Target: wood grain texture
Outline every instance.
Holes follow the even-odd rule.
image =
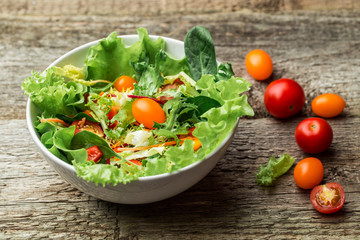
[[[0,0],[0,80],[2,84],[0,95],[1,102],[0,107],[0,239],[39,239],[43,238],[68,239],[308,239],[359,239],[360,205],[360,135],[360,20],[359,1],[311,1],[307,0],[289,1],[225,1],[215,0],[187,1],[153,1],[137,0],[130,3],[126,1],[86,1],[82,0],[62,1],[20,1]],[[30,75],[31,70],[42,71],[53,61],[66,52],[84,43],[104,37],[114,30],[121,34],[135,34],[135,27],[146,27],[149,33],[183,40],[187,31],[194,25],[204,25],[212,32],[219,60],[232,62],[236,76],[242,76],[254,85],[248,94],[250,103],[255,111],[255,117],[242,119],[234,140],[223,158],[209,175],[189,190],[170,199],[151,204],[134,206],[113,204],[90,197],[63,181],[48,165],[37,150],[26,129],[25,114],[26,99],[20,87],[22,80]],[[325,167],[324,182],[336,181],[342,184],[346,193],[346,202],[342,211],[330,216],[321,215],[314,210],[309,200],[309,192],[296,187],[292,177],[292,170],[279,179],[275,187],[258,187],[254,181],[254,175],[260,165],[265,164],[271,155],[277,156],[286,151],[298,160],[310,156],[297,148],[293,135],[295,127],[301,120],[313,115],[310,108],[311,99],[324,92],[335,92],[346,98],[347,106],[341,116],[329,120],[334,132],[334,140],[329,150],[318,155]],[[268,82],[281,77],[293,78],[303,86],[307,100],[302,113],[287,120],[276,120],[266,112],[262,98]],[[254,81],[246,72],[244,62],[247,52],[255,48],[261,48],[269,52],[274,62],[274,73],[270,80],[265,82]]]

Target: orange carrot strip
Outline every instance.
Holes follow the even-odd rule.
[[[44,122],[56,122],[68,127],[69,125],[62,120],[57,118],[48,118],[46,119],[42,119],[39,121]]]
[[[120,141],[118,142],[112,147],[113,149],[117,147],[123,143]]]
[[[116,147],[115,152],[130,151],[136,151],[145,150],[156,147],[168,146],[172,145],[176,145],[176,141],[171,141],[163,143],[162,143],[149,146],[138,147],[130,148],[117,148]]]
[[[91,117],[92,117],[91,113],[93,113],[91,111],[87,109],[87,110],[84,111],[84,113]]]

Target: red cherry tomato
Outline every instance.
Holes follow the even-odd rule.
[[[124,75],[120,77],[114,82],[114,86],[116,90],[120,92],[124,92],[130,89],[130,90],[134,89],[134,84],[138,83],[136,81],[136,80],[129,76]]]
[[[246,68],[248,72],[254,79],[259,80],[264,80],[270,77],[272,73],[273,69],[273,65],[271,57],[263,50],[259,49],[257,49],[250,51],[247,55],[245,61]]]
[[[141,161],[134,159],[130,159],[132,160],[128,160],[131,162],[135,164],[135,165],[142,166],[142,162],[139,162]],[[126,164],[131,165],[129,163]]]
[[[322,213],[328,214],[333,213],[338,211],[343,207],[345,200],[345,195],[344,190],[340,184],[333,182],[329,183],[324,184],[326,185],[320,185],[315,187],[311,192],[310,199],[312,204],[316,210]]]
[[[331,144],[333,137],[333,132],[331,127],[327,121],[323,119],[319,118],[308,118],[299,123],[295,131],[295,138],[298,145],[304,152],[311,153],[313,154],[322,152],[326,150]]]
[[[312,111],[317,115],[326,118],[330,118],[334,117],[338,115],[344,110],[346,103],[343,98],[336,94],[328,93],[327,94],[323,94],[313,99],[312,104]]]
[[[273,116],[277,118],[286,118],[290,116],[294,115],[299,112],[302,108],[305,102],[305,97],[304,92],[301,86],[295,81],[291,79],[287,79],[283,78],[284,79],[279,79],[269,84],[265,92],[264,97],[264,102],[267,109],[269,113]]]
[[[76,120],[70,125],[75,125],[75,134],[85,130],[88,131],[92,132],[102,137],[104,136],[104,133],[99,123],[95,123],[91,121],[85,120],[85,118],[81,120]]]
[[[152,128],[154,124],[154,122],[159,123],[164,123],[166,119],[165,113],[159,104],[153,100],[148,98],[140,98],[136,100],[135,100],[132,105],[132,113],[137,122],[144,125],[147,128]]]
[[[87,153],[88,156],[87,161],[94,161],[95,163],[99,162],[99,161],[103,154],[101,150],[100,150],[98,146],[95,145],[91,147],[86,149]]]
[[[119,112],[120,108],[118,107],[113,106],[110,111],[107,115],[109,120],[110,120]],[[118,123],[115,119],[115,122],[113,123],[109,123],[109,128],[113,129],[114,128],[115,128]]]
[[[294,170],[294,179],[296,183],[300,188],[307,189],[311,189],[316,186],[322,181],[323,177],[324,169],[322,164],[320,160],[316,158],[310,157],[311,158],[306,158],[300,161],[296,166]]]

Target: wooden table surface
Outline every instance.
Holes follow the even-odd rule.
[[[337,1],[333,0],[285,0],[281,1],[219,0],[166,0],[102,1],[69,0],[59,1],[37,0],[0,0],[0,78],[1,82],[0,103],[0,239],[38,239],[43,238],[66,239],[340,239],[360,239],[360,67],[360,2],[356,0]],[[68,51],[80,45],[106,36],[113,31],[123,34],[136,34],[135,27],[146,27],[149,33],[183,40],[187,31],[195,25],[203,25],[211,31],[215,42],[218,60],[232,62],[235,73],[251,82],[253,86],[249,94],[249,101],[255,111],[255,117],[242,119],[235,138],[225,155],[211,172],[200,182],[188,190],[170,199],[146,205],[120,205],[99,200],[84,194],[67,183],[49,166],[37,149],[28,132],[25,119],[25,108],[27,99],[20,87],[22,81],[31,74],[31,70],[42,71],[53,61]],[[310,191],[298,189],[293,179],[293,168],[278,180],[274,187],[260,187],[256,185],[254,176],[259,166],[267,162],[270,155],[278,156],[285,152],[296,158],[296,162],[313,155],[306,154],[297,147],[294,138],[295,127],[303,119],[313,116],[310,106],[313,97],[326,92],[339,93],[348,103],[341,116],[328,120],[334,130],[334,141],[326,152],[316,155],[323,163],[325,169],[323,182],[340,182],[346,191],[346,203],[341,211],[332,215],[323,215],[314,210],[309,199]],[[302,85],[306,94],[306,102],[301,114],[286,120],[276,120],[267,113],[263,103],[263,94],[269,82],[282,77],[295,79]],[[268,81],[260,82],[253,79],[247,74],[244,64],[245,55],[254,48],[262,48],[270,54],[274,63],[274,73]]]

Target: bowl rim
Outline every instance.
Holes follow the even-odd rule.
[[[31,106],[32,104],[36,107],[31,101],[29,96],[26,107],[26,120],[28,129],[32,138],[36,145],[40,148],[41,152],[58,165],[76,174],[75,168],[71,165],[57,157],[48,150],[42,143],[38,135],[35,130],[31,116]],[[240,118],[238,117],[236,122],[232,129],[229,133],[217,147],[207,155],[204,159],[200,160],[182,168],[171,173],[164,173],[156,175],[140,177],[132,182],[144,182],[150,180],[156,180],[179,174],[190,169],[195,167],[210,158],[218,152],[229,140],[232,136],[238,125]],[[49,65],[46,69],[55,66],[64,59],[73,54],[77,52],[86,48],[89,48],[105,38],[96,40],[86,43],[71,50],[64,54]],[[176,39],[154,35],[149,35],[150,39],[155,39],[160,37],[166,41],[164,42],[170,41],[183,46],[184,42]],[[119,35],[118,38],[128,39],[132,39],[137,38],[138,40],[138,35]]]

